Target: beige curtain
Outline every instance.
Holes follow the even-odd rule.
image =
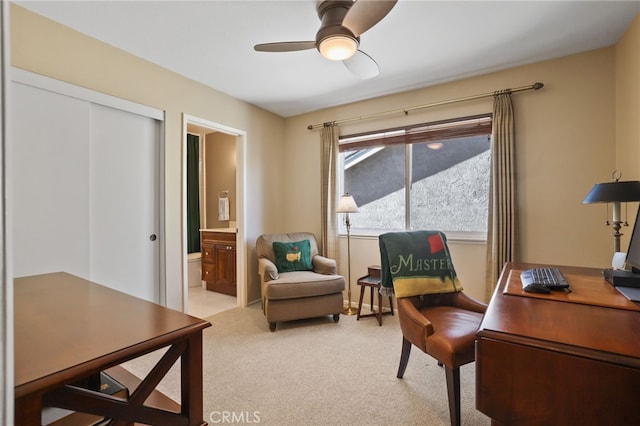
[[[489,300],[496,286],[498,277],[505,262],[514,261],[516,254],[516,228],[517,222],[515,176],[515,133],[513,107],[510,90],[498,92],[494,95],[493,120],[492,155],[489,204],[486,269],[487,273],[486,282],[486,299]]]
[[[334,259],[336,258],[337,232],[337,224],[335,211],[336,205],[336,164],[338,148],[338,135],[336,125],[325,124],[320,133],[321,137],[321,154],[322,158],[321,181],[321,242],[320,253],[324,256]]]

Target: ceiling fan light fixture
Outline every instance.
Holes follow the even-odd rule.
[[[322,56],[330,60],[341,61],[349,58],[355,54],[358,44],[357,40],[346,35],[335,35],[323,39],[319,44],[318,48]]]

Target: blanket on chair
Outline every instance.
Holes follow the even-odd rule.
[[[381,258],[381,285],[380,292],[384,295],[394,295],[399,298],[426,294],[455,292],[463,290],[461,284],[457,277],[450,255],[445,234],[439,231],[408,231],[386,233],[379,236],[379,243]]]

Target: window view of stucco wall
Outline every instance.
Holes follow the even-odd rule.
[[[411,165],[410,206],[410,229],[436,229],[446,231],[463,231],[486,232],[487,226],[488,197],[490,162],[490,142],[488,136],[478,136],[439,141],[438,145],[430,142],[382,147],[346,152],[344,158],[344,190],[353,195],[361,211],[350,218],[354,228],[386,229],[404,229],[406,212],[405,191],[405,161]]]

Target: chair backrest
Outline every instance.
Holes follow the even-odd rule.
[[[379,243],[381,259],[381,294],[394,294],[397,298],[429,294],[455,292],[461,291],[462,287],[455,271],[447,243],[446,235],[442,231],[432,230],[415,230],[411,231],[390,232],[379,235]]]
[[[264,257],[275,263],[275,255],[273,249],[273,242],[286,242],[284,243],[295,242],[305,240],[309,240],[310,244],[310,250],[311,258],[318,254],[317,243],[314,234],[307,232],[297,232],[295,233],[264,234],[259,237],[256,242],[256,251],[258,258]]]

